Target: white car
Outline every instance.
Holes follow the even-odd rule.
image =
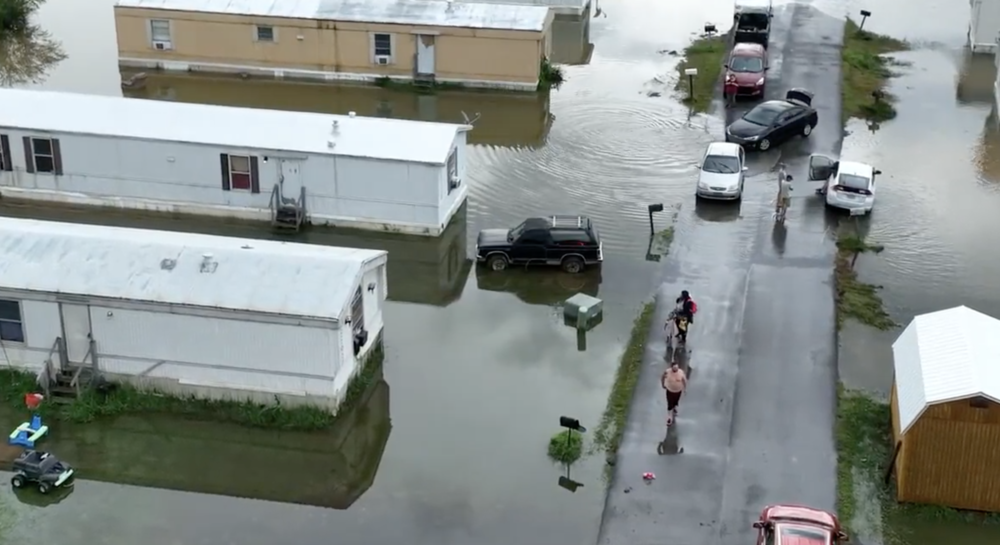
[[[858,162],[840,161],[821,155],[811,155],[809,161],[809,180],[825,182],[825,198],[827,206],[851,211],[852,215],[856,214],[863,215],[871,212],[875,204],[876,186],[876,177],[882,173],[870,165]]]
[[[739,144],[723,142],[716,142],[709,145],[699,166],[699,174],[696,192],[696,196],[700,198],[723,200],[739,200],[742,196],[744,184],[744,173],[748,170],[745,164],[745,152]]]

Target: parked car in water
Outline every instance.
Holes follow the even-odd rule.
[[[757,531],[757,545],[791,544],[828,545],[842,545],[849,542],[849,537],[842,529],[836,516],[828,512],[808,507],[795,505],[771,505],[764,508],[758,521],[754,522],[753,526]]]
[[[495,271],[503,270],[512,265],[524,266],[535,265],[560,266],[567,273],[579,273],[589,266],[599,265],[603,260],[603,245],[595,225],[589,218],[582,216],[552,216],[544,218],[530,218],[511,229],[486,229],[479,232],[476,248],[477,261]]]
[[[818,112],[811,106],[812,94],[802,89],[792,89],[787,92],[784,100],[771,100],[759,104],[726,128],[726,141],[736,143],[748,148],[766,151],[775,145],[797,136],[809,137],[813,128],[818,124]]]
[[[748,170],[745,164],[745,153],[742,146],[733,143],[721,142],[716,142],[709,145],[700,164],[696,193],[696,197],[700,198],[722,200],[739,200],[742,196],[744,185],[744,173]]]
[[[882,173],[870,165],[858,162],[838,161],[823,155],[814,154],[809,157],[809,180],[814,181],[820,181],[824,182],[821,193],[825,193],[825,201],[827,206],[847,210],[860,215],[871,213],[875,203],[876,177]]]
[[[736,83],[737,96],[756,97],[763,96],[765,88],[765,72],[767,68],[767,54],[764,46],[754,43],[738,43],[732,48],[726,67],[725,79]]]

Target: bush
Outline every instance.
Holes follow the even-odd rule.
[[[551,437],[548,447],[548,456],[555,461],[567,464],[571,464],[579,459],[582,453],[583,441],[582,434],[568,430],[564,430]]]

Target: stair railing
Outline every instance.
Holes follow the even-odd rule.
[[[61,354],[62,341],[61,337],[57,337],[49,351],[43,363],[43,366],[37,377],[37,381],[41,388],[45,397],[49,397],[51,384],[53,380],[54,372],[52,359],[54,355]]]

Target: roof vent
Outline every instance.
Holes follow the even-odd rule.
[[[356,116],[356,112],[352,111],[351,110],[348,114],[349,117],[351,118],[355,118]]]
[[[332,123],[331,132],[336,135],[339,131],[339,121],[335,120]]]
[[[166,258],[160,261],[160,269],[170,271],[176,267],[176,260],[174,259]]]
[[[447,0],[447,10],[450,12],[453,6],[453,0]]]
[[[204,253],[202,262],[200,266],[200,272],[205,273],[214,273],[218,267],[218,263],[213,260],[213,254],[209,253]]]

